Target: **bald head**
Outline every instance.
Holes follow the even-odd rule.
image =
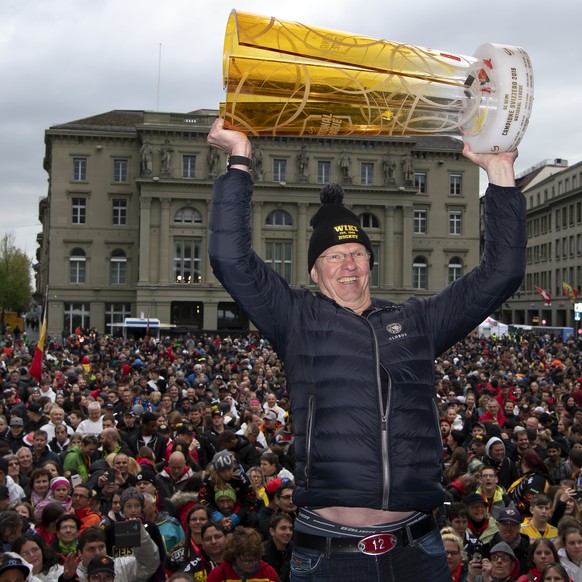
[[[168,463],[169,471],[171,477],[177,482],[184,474],[186,465],[186,461],[185,457],[183,453],[179,451],[175,451],[170,455]]]

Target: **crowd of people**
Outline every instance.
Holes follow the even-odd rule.
[[[6,334],[0,341],[0,579],[9,570],[26,580],[102,582],[112,580],[145,581],[288,580],[297,506],[293,504],[295,462],[293,424],[284,367],[268,342],[257,334],[234,336],[207,335],[127,340],[79,330],[62,341],[47,340],[43,377],[39,382],[28,374],[35,346],[22,334]],[[582,341],[529,332],[519,335],[485,338],[472,334],[436,360],[435,404],[439,409],[443,456],[442,487],[447,497],[437,516],[453,581],[582,581]],[[358,480],[358,466],[353,467],[353,480]]]

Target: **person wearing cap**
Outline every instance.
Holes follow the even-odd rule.
[[[494,546],[503,541],[510,546],[520,564],[520,574],[525,574],[528,570],[528,558],[531,545],[529,537],[521,532],[521,515],[515,507],[511,506],[501,509],[497,523],[498,531],[484,548],[486,557],[488,557]]]
[[[23,439],[25,435],[24,430],[24,422],[22,418],[18,416],[14,416],[10,418],[8,431],[4,439],[14,454],[21,447],[24,445]]]
[[[224,413],[217,408],[213,408],[211,414],[211,421],[212,427],[200,434],[198,439],[200,443],[198,452],[200,467],[205,468],[210,463],[213,457],[219,450],[218,439],[225,429],[225,422]]]
[[[467,522],[467,527],[471,534],[484,544],[488,543],[498,531],[496,520],[489,514],[487,501],[483,498],[481,494],[475,493],[471,493],[463,499],[467,512],[468,519]]]
[[[44,413],[43,407],[39,403],[33,402],[28,404],[27,411],[27,420],[25,423],[25,432],[28,433],[33,432],[39,430],[49,422],[49,419]]]
[[[27,582],[31,574],[32,570],[28,563],[23,560],[18,554],[11,552],[7,552],[0,556],[0,582]]]
[[[69,555],[64,565],[64,572],[58,582],[66,582],[74,580],[80,582],[100,582],[97,577],[89,579],[89,566],[93,563],[91,570],[93,575],[98,573],[95,568],[95,561],[99,560],[106,573],[110,573],[113,564],[113,573],[115,582],[128,582],[147,581],[152,577],[160,565],[160,557],[158,548],[141,522],[137,520],[140,525],[140,545],[132,549],[132,555],[118,557],[114,559],[107,555],[106,535],[100,528],[94,527],[88,528],[79,535],[78,547],[79,553]]]
[[[478,564],[473,560],[469,562],[469,566],[467,582],[515,582],[520,573],[520,564],[513,551],[509,545],[504,542],[500,542],[492,547],[490,557],[484,559]]]
[[[485,248],[480,265],[432,297],[413,298],[399,305],[370,296],[370,273],[375,261],[371,240],[361,226],[361,219],[343,204],[343,192],[337,184],[322,188],[321,205],[311,220],[313,230],[308,249],[308,272],[320,291],[314,294],[304,287],[292,288],[252,250],[250,232],[252,181],[247,163],[252,144],[244,134],[226,129],[224,119],[214,121],[207,143],[231,155],[228,172],[215,181],[208,243],[211,266],[216,277],[271,344],[285,365],[296,437],[297,487],[293,498],[302,509],[296,522],[295,537],[296,566],[319,562],[310,579],[337,575],[345,580],[377,577],[377,558],[391,552],[393,573],[381,573],[385,580],[415,580],[430,576],[434,582],[451,579],[433,512],[443,502],[444,494],[441,484],[442,460],[434,395],[434,359],[464,337],[518,289],[523,277],[527,244],[525,199],[516,188],[513,167],[516,153],[474,154],[466,144],[463,155],[487,171],[491,183],[486,197]],[[375,534],[394,542],[366,555]],[[432,548],[427,556],[413,540],[421,539]],[[350,539],[339,539],[344,526],[352,528]],[[353,467],[359,467],[359,479],[353,479]],[[393,565],[400,556],[406,567]]]
[[[250,480],[241,468],[233,452],[224,449],[215,454],[206,470],[208,474],[204,479],[202,486],[199,491],[199,502],[210,507],[212,514],[218,518],[213,521],[220,521],[219,513],[223,513],[216,502],[216,491],[226,489],[234,491],[235,497],[235,509],[230,513],[235,513],[230,517],[233,528],[240,524],[254,526],[256,522],[256,513],[254,509],[256,498]]]

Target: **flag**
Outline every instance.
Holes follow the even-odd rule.
[[[30,376],[40,381],[42,378],[42,366],[45,340],[47,323],[46,312],[46,308],[41,326],[39,338],[31,366],[29,372]]]
[[[545,305],[551,305],[551,301],[552,299],[551,294],[547,291],[539,287],[535,287],[536,290],[541,296],[544,299]]]
[[[573,303],[575,303],[577,298],[578,298],[579,294],[578,290],[574,289],[572,286],[565,282],[563,282],[562,285],[562,290],[564,295],[569,298],[569,300]]]

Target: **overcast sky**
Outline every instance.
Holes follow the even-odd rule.
[[[224,31],[231,8],[318,26],[468,55],[485,42],[521,45],[531,56],[535,78],[535,104],[528,131],[522,143],[517,167],[518,173],[545,159],[566,158],[571,165],[582,160],[582,78],[579,59],[582,55],[582,4],[578,0],[543,2],[536,0],[486,0],[481,2],[450,0],[294,0],[283,2],[275,0],[134,0],[0,0],[0,236],[7,232],[15,233],[17,246],[34,258],[39,227],[38,200],[47,194],[47,174],[42,168],[45,128],[115,109],[152,110],[186,112],[201,108],[216,108],[223,95],[221,72]],[[158,68],[161,44],[161,69],[158,107]]]

